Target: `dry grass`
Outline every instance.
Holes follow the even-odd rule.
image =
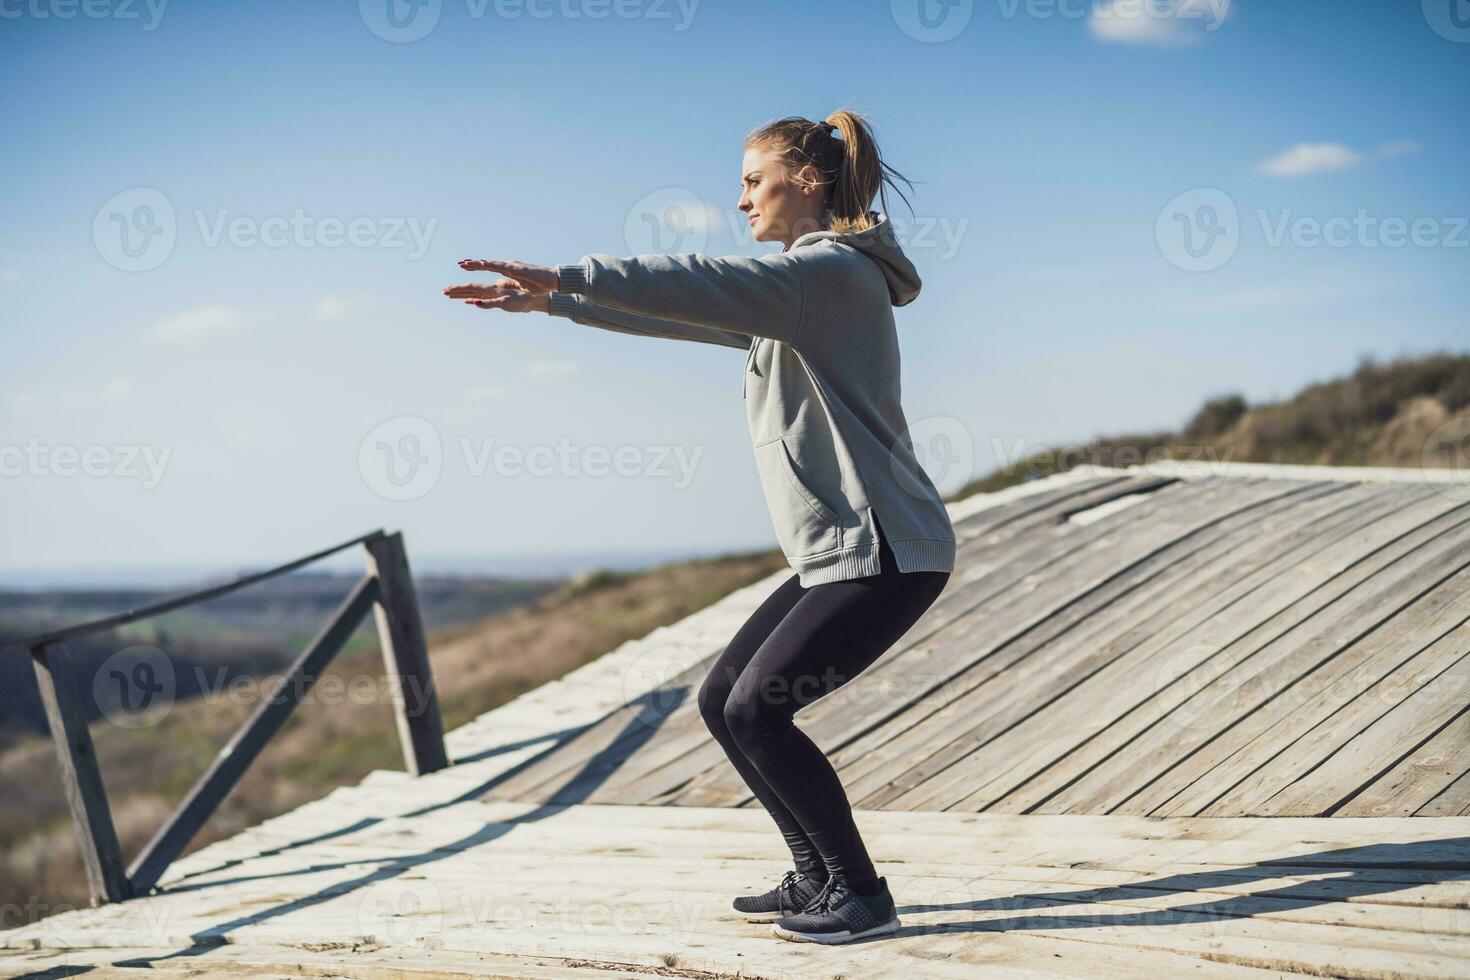
[[[1161,458],[1316,465],[1438,467],[1470,465],[1465,449],[1470,443],[1470,356],[1440,353],[1418,358],[1403,358],[1381,363],[1367,356],[1349,377],[1311,385],[1289,400],[1251,406],[1237,393],[1207,400],[1180,432],[1138,433],[1097,437],[1084,444],[1036,455],[967,484],[946,498],[952,501],[1060,472],[1082,462],[1121,467]],[[1458,444],[1430,445],[1431,436],[1447,421],[1462,418]]]

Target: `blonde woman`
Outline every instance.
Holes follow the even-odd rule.
[[[942,499],[916,459],[900,400],[900,357],[892,308],[913,302],[921,281],[897,242],[887,215],[868,208],[899,175],[884,163],[867,120],[844,109],[819,122],[793,116],[764,125],[745,139],[740,203],[757,241],[782,243],[782,250],[753,258],[696,254],[586,255],[578,262],[550,267],[509,260],[463,260],[460,268],[505,276],[492,285],[464,284],[444,293],[483,309],[545,313],[624,333],[725,345],[747,350],[742,383],[756,466],[779,544],[794,573],[762,603],[727,645],[700,688],[698,705],[711,732],[782,833],[796,866],[765,894],[736,898],[731,908],[751,921],[769,921],[783,939],[831,944],[891,933],[900,928],[894,900],[865,849],[841,782],[828,758],[792,721],[796,712],[859,675],[905,634],[941,594],[954,568],[956,538]]]

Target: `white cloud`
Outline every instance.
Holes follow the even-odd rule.
[[[576,373],[580,365],[574,361],[553,361],[538,360],[527,363],[526,372],[529,377],[536,378],[554,378],[565,377]]]
[[[315,319],[320,322],[335,322],[343,320],[354,314],[361,312],[367,305],[362,297],[355,295],[330,294],[320,297],[313,310]]]
[[[1109,0],[1094,6],[1088,24],[1091,34],[1101,42],[1173,47],[1197,44],[1202,33],[1216,32],[1229,14],[1232,0]]]
[[[1418,152],[1421,148],[1421,144],[1414,140],[1402,140],[1384,144],[1378,151],[1380,156],[1387,157],[1394,157],[1412,154]]]
[[[466,388],[464,394],[467,400],[474,402],[496,399],[507,397],[513,392],[508,386],[500,385],[474,385]]]
[[[208,306],[175,314],[158,321],[141,332],[141,336],[150,341],[168,344],[187,343],[233,333],[246,323],[248,319],[244,313],[234,308],[223,306]]]
[[[62,389],[56,392],[55,403],[67,407],[84,406],[125,401],[132,393],[135,386],[132,378],[124,375],[116,375],[93,387]],[[27,393],[17,398],[17,406],[29,409],[40,405],[41,401],[36,395]]]
[[[1295,177],[1330,171],[1350,169],[1360,165],[1364,158],[1356,151],[1337,143],[1299,144],[1257,165],[1256,172],[1267,176],[1284,177]]]
[[[103,386],[103,394],[108,397],[118,398],[127,396],[133,389],[133,382],[130,377],[118,375],[108,380]]]

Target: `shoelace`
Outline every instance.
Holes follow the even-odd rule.
[[[832,875],[823,886],[821,891],[811,900],[803,911],[809,913],[828,913],[843,903],[848,897],[848,890],[846,884],[835,875]]]
[[[782,909],[789,908],[796,908],[795,884],[799,876],[796,871],[788,870],[778,886],[778,907]]]

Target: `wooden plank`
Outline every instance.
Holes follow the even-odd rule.
[[[1155,492],[1178,482],[1173,478],[1145,477],[1105,478],[1018,500],[1011,504],[979,513],[975,517],[955,524],[957,541],[964,545],[983,535],[989,536],[993,543],[999,535],[1014,537],[1034,527],[1065,521],[1068,515],[1100,506],[1129,495]]]
[[[1189,577],[1193,585],[1175,593],[1174,602],[1188,610],[1186,616],[1164,625],[1151,640],[1167,638],[1172,643],[1186,634],[1179,627],[1193,628],[1218,615],[1231,615],[1244,622],[1251,614],[1251,606],[1241,604],[1240,599],[1263,595],[1262,588],[1303,559],[1330,549],[1351,534],[1427,495],[1413,488],[1398,488],[1386,494],[1380,486],[1357,486],[1349,492],[1312,502],[1312,506],[1280,515],[1279,522],[1285,526],[1272,527],[1279,519],[1274,516],[1260,529],[1258,545],[1242,547],[1229,542],[1221,545],[1218,565],[1203,567]],[[1185,738],[1199,730],[1215,732],[1214,712],[1192,711],[1175,738]],[[1155,683],[1166,682],[1183,673],[1179,664],[1166,661],[1155,672]],[[1122,804],[1109,812],[1149,812],[1144,801],[1135,806],[1131,797]],[[1121,692],[1099,691],[1095,696],[1099,703],[1122,704]],[[1154,769],[1154,763],[1145,751],[1130,749],[1129,758]],[[1171,768],[1163,774],[1153,773],[1160,785],[1177,771]],[[1154,617],[1144,614],[1140,631],[1153,625]],[[1136,659],[1133,663],[1133,675],[1143,674],[1145,670]],[[1200,682],[1185,675],[1182,680],[1190,687],[1198,687]],[[1333,508],[1324,514],[1320,509],[1325,503]]]
[[[1121,816],[895,811],[859,811],[859,821],[877,835],[942,841],[951,854],[962,842],[1038,841],[1069,862],[1096,850],[1095,842],[1105,839],[1132,847],[1184,846],[1174,860],[1202,854],[1208,863],[1218,863],[1222,844],[1237,843],[1249,849],[1250,861],[1288,851],[1346,848],[1344,861],[1364,867],[1374,855],[1361,851],[1364,843],[1386,846],[1440,841],[1445,834],[1470,833],[1470,821],[1456,817],[1440,822],[1387,818],[1163,818]],[[236,839],[262,840],[269,847],[326,831],[357,826],[363,818],[372,818],[366,829],[351,832],[355,840],[381,835],[386,842],[397,836],[409,848],[423,844],[400,832],[429,817],[433,833],[451,839],[464,830],[495,824],[535,823],[538,829],[576,828],[585,819],[613,834],[630,830],[725,831],[749,835],[740,853],[749,853],[748,839],[770,838],[770,819],[760,812],[728,808],[654,807],[639,805],[564,806],[515,801],[481,801],[462,798],[456,783],[448,792],[429,794],[433,781],[399,780],[336,789],[325,797],[242,832]],[[423,797],[404,794],[410,782],[413,788],[447,801],[426,812]],[[1470,854],[1461,853],[1460,867],[1470,871]],[[774,841],[771,855],[780,856],[779,841]]]
[[[1359,731],[1353,723],[1341,726],[1351,735],[1344,740],[1342,730],[1330,732],[1322,725],[1302,738],[1283,762],[1300,775],[1253,808],[1264,815],[1332,814],[1340,803],[1344,803],[1452,724],[1465,710],[1470,677],[1470,631],[1463,627],[1440,642],[1453,662],[1404,697],[1402,691],[1404,685],[1391,678],[1360,695],[1348,708],[1364,705],[1353,717],[1372,717],[1372,721]],[[1267,786],[1274,784],[1280,773],[1272,766],[1260,781]],[[1312,768],[1302,771],[1302,759],[1319,758]]]
[[[1354,735],[1332,712],[1331,705],[1371,684],[1398,683],[1415,670],[1415,656],[1470,613],[1470,571],[1441,580],[1422,595],[1390,585],[1381,595],[1386,606],[1371,606],[1367,596],[1353,602],[1353,614],[1334,624],[1337,630],[1314,634],[1300,628],[1293,636],[1301,642],[1269,644],[1256,654],[1225,667],[1212,668],[1190,684],[1194,692],[1175,710],[1183,716],[1177,723],[1173,713],[1134,740],[1112,763],[1088,774],[1099,788],[1092,795],[1093,808],[1110,812],[1151,813],[1189,780],[1173,776],[1195,755],[1218,740],[1238,744],[1239,737],[1274,718],[1282,740],[1309,730],[1313,714],[1324,714],[1342,742]],[[1230,789],[1210,778],[1219,795]],[[1348,635],[1349,623],[1360,631]]]
[[[146,893],[159,879],[169,864],[183,851],[284,723],[336,654],[347,643],[378,597],[378,581],[370,576],[361,580],[341,603],[332,618],[288,667],[277,690],[260,702],[244,724],[219,751],[208,769],[193,785],[165,823],[143,847],[127,872],[134,894]]]
[[[1456,535],[1453,529],[1378,569],[1301,617],[1289,613],[1261,624],[1261,632],[1273,634],[1264,643],[1200,644],[1203,679],[1196,685],[1175,684],[1181,691],[1170,699],[1168,712],[1161,710],[1162,696],[1140,706],[1150,723],[1115,752],[1048,799],[1046,808],[1060,811],[1105,812],[1119,805],[1157,769],[1156,754],[1169,751],[1169,738],[1184,742],[1192,726],[1202,723],[1206,731],[1219,713],[1232,720],[1248,715],[1250,709],[1271,694],[1244,686],[1256,670],[1280,661],[1309,664],[1323,661],[1389,622],[1414,597],[1440,583],[1470,556],[1470,535]],[[1216,804],[1209,812],[1219,815],[1236,812]],[[1314,815],[1316,811],[1302,811],[1293,815]]]
[[[1453,782],[1416,812],[1415,816],[1450,817],[1470,815],[1470,771]]]
[[[378,598],[374,610],[406,769],[415,775],[440,770],[448,765],[443,727],[418,603],[401,531],[365,541],[367,572],[379,580]]]
[[[1343,710],[1365,689],[1390,690],[1447,655],[1442,641],[1470,611],[1470,596],[1458,587],[1461,576],[1441,584],[1415,604],[1415,621],[1397,630],[1381,630],[1367,636],[1303,678],[1294,688],[1283,687],[1280,694],[1241,717],[1230,731],[1230,740],[1220,737],[1204,746],[1187,782],[1184,778],[1166,782],[1134,806],[1119,807],[1119,812],[1147,812],[1157,816],[1201,815],[1208,807],[1235,792],[1242,795],[1221,809],[1231,814],[1256,792],[1247,784],[1291,748],[1306,733],[1321,725],[1330,725],[1339,731],[1339,741],[1346,741],[1366,720],[1352,721],[1365,704],[1343,715]],[[1169,798],[1164,796],[1175,784],[1182,787]]]
[[[78,673],[64,642],[54,641],[32,648],[31,657],[46,719],[56,748],[63,787],[73,819],[93,905],[124,900],[132,893],[123,865],[120,848],[90,734],[78,692]]]
[[[1154,677],[1165,666],[1179,674],[1169,660],[1197,649],[1197,657],[1220,655],[1229,658],[1216,662],[1220,669],[1285,635],[1346,592],[1372,578],[1380,568],[1409,554],[1459,522],[1454,510],[1446,510],[1447,502],[1426,502],[1371,525],[1311,559],[1297,564],[1290,575],[1271,581],[1269,588],[1258,582],[1242,590],[1229,589],[1228,615],[1215,615],[1184,635],[1167,637],[1168,647],[1150,643],[1146,660],[1132,660],[1129,665],[1141,676]],[[1028,750],[1014,761],[990,760],[997,770],[974,798],[955,802],[964,808],[997,805],[1026,812],[1050,812],[1056,809],[1051,801],[1078,777],[1125,747],[1132,738],[1173,711],[1189,693],[1181,684],[1171,684],[1145,693],[1114,712],[1117,717],[1104,726],[1093,726],[1085,706],[1099,695],[1096,689],[1078,688],[1078,697],[1057,705],[1083,723],[1059,728],[1053,717],[1025,732],[1021,742]]]
[[[1431,738],[1407,753],[1399,763],[1388,770],[1334,812],[1339,817],[1378,816],[1408,816],[1420,813],[1432,802],[1457,785],[1460,793],[1458,810],[1470,805],[1470,781],[1465,778],[1470,772],[1470,707],[1462,706],[1458,715]],[[1452,805],[1452,798],[1445,798],[1443,805],[1447,808]]]
[[[947,506],[957,534],[963,530],[967,537],[982,528],[1010,520],[1015,516],[1033,512],[1040,508],[1052,507],[1058,502],[1111,485],[1115,485],[1128,478],[1128,474],[1116,473],[1071,480],[1056,481],[1051,479],[1036,482],[1034,486],[1018,485],[990,494],[976,494],[973,506],[970,498]]]
[[[520,771],[501,779],[482,796],[487,799],[517,799],[540,802],[572,803],[585,801],[632,756],[657,737],[675,712],[688,713],[708,664],[701,661],[649,694],[620,707],[582,734]]]
[[[1428,874],[1446,857],[1466,854],[1435,838],[1470,834],[1470,820],[1169,820],[942,813],[871,813],[880,861],[892,853],[905,859],[888,871],[906,928],[891,940],[845,948],[842,969],[850,974],[967,977],[977,974],[1136,976],[1269,969],[1341,976],[1453,976],[1470,951],[1460,907],[1434,899],[1434,880],[1412,885],[1417,898],[1388,901],[1401,887],[1380,866],[1402,859]],[[575,806],[467,802],[374,824],[360,833],[266,854],[198,877],[183,887],[118,907],[136,917],[51,923],[50,941],[78,946],[225,942],[236,950],[294,945],[333,949],[350,975],[358,948],[535,956],[774,976],[830,975],[831,965],[806,948],[773,941],[764,927],[722,919],[727,895],[749,890],[779,872],[778,839],[759,814],[730,809]],[[347,787],[337,807],[317,807],[314,826],[412,807],[390,779],[376,791]],[[41,924],[0,936],[0,943],[23,945],[42,939]],[[1207,857],[1239,861],[1240,867],[1216,872],[1186,862]],[[955,863],[956,853],[994,853],[989,864]],[[1339,852],[1314,840],[1324,835],[1336,844],[1363,841]],[[1307,865],[1258,864],[1291,856]],[[1332,880],[1297,880],[1315,870]],[[1441,868],[1440,879],[1464,872]]]
[[[681,977],[708,980],[833,976],[820,967],[821,958],[792,964],[796,972],[757,972],[769,954],[764,946],[755,946],[756,954],[738,951],[727,973],[682,968],[677,954],[646,963],[632,963],[622,959],[594,959],[453,949],[412,949],[399,946],[379,947],[356,942],[338,946],[328,943],[221,945],[191,950],[187,963],[168,959],[178,948],[90,949],[24,954],[9,960],[0,953],[0,963],[15,963],[15,972],[31,977],[63,977],[84,969],[105,969],[125,951],[129,960],[147,964],[152,976],[191,977],[202,971],[219,980],[250,980],[296,976],[340,980],[344,961],[350,964],[353,980],[398,980],[468,976],[498,980],[550,980],[554,978],[612,978]],[[1133,968],[1170,976],[1260,978],[1259,970],[1143,951],[1133,960],[1127,952],[1085,945],[1079,949],[1041,938],[999,936],[985,954],[984,976],[1000,979],[1066,976],[1043,969],[1053,963],[1080,964],[1091,960],[1109,971],[1096,976],[1114,976],[1131,961]],[[1040,969],[1005,965],[1022,957]],[[910,968],[910,975],[925,975],[921,961]],[[1305,974],[1279,972],[1276,976],[1297,977]],[[1024,955],[1010,947],[1023,947]]]

